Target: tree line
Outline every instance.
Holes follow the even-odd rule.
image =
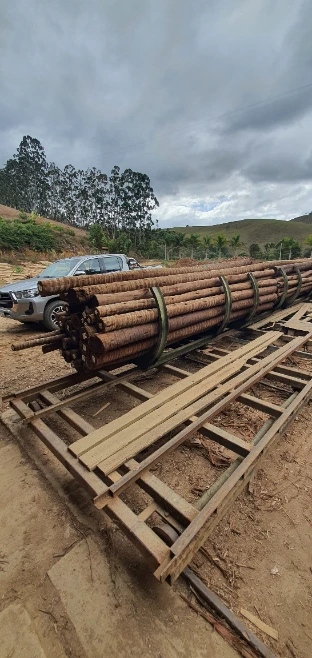
[[[53,162],[48,164],[43,146],[39,140],[27,135],[22,140],[16,152],[0,171],[0,203],[28,212],[32,212],[76,227],[87,228],[94,223],[100,225],[108,239],[114,240],[121,233],[127,234],[133,245],[137,246],[151,230],[153,225],[151,213],[159,204],[147,175],[143,173],[133,171],[129,168],[122,171],[115,165],[109,175],[93,167],[86,170],[76,169],[70,164],[61,169]]]
[[[187,257],[196,260],[207,260],[211,259],[250,256],[255,259],[272,260],[297,258],[303,255],[309,258],[312,253],[312,234],[306,238],[306,249],[302,248],[300,244],[292,238],[285,237],[277,242],[268,242],[261,248],[258,243],[247,244],[242,241],[240,235],[233,236],[229,241],[224,234],[220,233],[216,237],[206,236],[201,237],[196,234],[187,234],[167,229],[154,229],[146,234],[136,250],[136,255],[140,257],[160,259],[165,261],[181,259]],[[134,248],[128,235],[122,231],[113,239],[108,239],[100,225],[92,225],[89,230],[89,242],[91,246],[100,251],[103,247],[107,247],[110,252],[118,252],[127,253]]]

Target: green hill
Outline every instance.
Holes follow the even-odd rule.
[[[49,258],[55,258],[61,255],[66,256],[78,255],[90,252],[90,247],[88,244],[88,236],[86,231],[42,217],[33,217],[26,213],[20,213],[16,210],[0,204],[0,254],[2,259],[6,257],[12,252],[18,254],[26,260],[34,257],[36,253],[45,254],[49,254]]]
[[[309,215],[305,215],[297,217],[289,221],[294,222],[309,224],[312,224],[312,214],[307,214]]]
[[[214,238],[219,234],[224,234],[228,240],[239,234],[242,242],[247,246],[253,243],[257,243],[262,246],[267,243],[276,243],[283,238],[288,237],[292,237],[303,246],[308,235],[312,233],[312,228],[307,220],[309,216],[304,217],[289,221],[270,219],[248,219],[210,226],[198,226],[176,227],[170,230],[181,232],[187,235],[196,234],[200,237],[209,236]],[[299,219],[305,219],[299,223]]]

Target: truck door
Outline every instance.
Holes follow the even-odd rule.
[[[104,265],[106,273],[107,272],[121,271],[124,269],[123,266],[123,261],[121,257],[112,255],[110,256],[104,256],[102,260],[102,261]]]

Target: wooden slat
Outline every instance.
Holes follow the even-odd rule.
[[[267,374],[267,379],[274,381],[276,381],[287,385],[290,386],[296,390],[300,390],[304,387],[306,382],[301,379],[273,371]]]
[[[293,307],[280,310],[270,314],[267,316],[249,325],[247,329],[255,330],[259,329],[263,327],[268,324],[273,324],[289,316],[293,315],[297,307],[298,306],[293,306]]]
[[[170,575],[175,580],[195,553],[207,538],[207,526],[212,516],[218,511],[219,506],[223,504],[227,497],[235,492],[235,487],[242,484],[254,470],[254,465],[256,461],[269,446],[273,439],[284,432],[292,419],[311,396],[312,392],[312,381],[310,381],[286,410],[282,416],[276,420],[272,426],[264,436],[241,463],[232,474],[227,481],[201,511],[193,521],[171,547],[171,552],[174,557],[169,563],[164,562],[164,567],[160,567],[157,571],[157,577],[163,580]]]
[[[292,318],[284,324],[284,327],[298,331],[302,331],[309,332],[311,331],[311,323],[303,320],[295,320]]]
[[[144,434],[132,441],[121,447],[112,444],[111,448],[111,452],[107,451],[107,456],[102,462],[98,462],[97,466],[105,475],[115,469],[134,455],[138,454],[142,450],[175,429],[193,415],[199,414],[203,409],[216,403],[218,399],[225,395],[231,390],[252,378],[252,375],[261,372],[263,377],[279,360],[282,361],[292,348],[287,345],[280,348],[273,359],[271,355],[258,362],[244,371],[223,384],[221,384],[221,373],[219,373],[219,384],[216,388],[215,381],[209,392],[203,397],[173,414],[162,422],[161,421],[147,432],[147,426]],[[198,428],[205,423],[205,418],[199,425]],[[144,424],[147,424],[147,417]]]
[[[130,390],[131,384],[122,380],[126,379],[131,373],[126,372],[116,376],[111,376],[110,373],[105,373],[106,378],[109,381],[99,381],[84,389],[62,400],[56,397],[55,403],[45,408],[33,413],[35,418],[40,418],[51,415],[62,407],[74,404],[91,396],[100,393],[113,387],[114,386],[121,386],[124,384],[123,390]],[[29,416],[24,419],[25,424],[26,423],[30,422]]]
[[[72,374],[65,376],[61,378],[56,378],[47,382],[46,387],[51,391],[55,391],[60,390],[64,388],[73,386],[80,383],[97,377],[97,373],[72,373]],[[14,399],[21,398],[25,402],[32,400],[36,394],[42,390],[42,384],[34,386],[28,389],[23,389],[16,392],[16,393],[7,395],[2,398],[3,402],[8,402]]]
[[[185,526],[189,524],[195,517],[198,513],[198,510],[177,493],[151,473],[146,473],[135,483],[139,486],[168,512],[174,515],[174,517]],[[139,465],[136,460],[132,459],[126,463],[126,471],[135,470]],[[114,483],[118,482],[123,477],[116,470],[107,477]],[[102,506],[96,497],[94,501],[95,506],[101,510]]]
[[[155,396],[151,393],[142,388],[130,383],[124,382],[122,383],[116,383],[117,388],[138,399],[141,401],[145,401],[150,399]]]
[[[138,517],[140,520],[145,522],[158,508],[158,504],[154,501],[151,503],[138,514]]]
[[[270,402],[248,394],[243,394],[238,398],[238,402],[240,402],[244,404],[267,414],[274,417],[279,417],[284,411],[284,407],[276,405]]]
[[[280,348],[276,354],[274,359],[270,356],[263,360],[262,369],[257,368],[257,364],[250,369],[250,376],[246,378],[246,373],[242,373],[235,378],[237,388],[235,389],[234,378],[231,383],[234,389],[197,420],[174,437],[166,442],[166,444],[159,448],[151,455],[141,462],[138,467],[121,478],[119,482],[110,487],[110,493],[116,495],[126,488],[138,478],[165,454],[168,454],[184,441],[191,436],[208,420],[216,416],[228,404],[236,399],[249,388],[266,375],[267,371],[279,361],[281,361],[289,355],[293,349],[304,343],[305,338],[297,338],[290,347],[287,345]],[[161,431],[161,436],[168,431],[167,423],[163,424]],[[104,473],[109,472],[108,467],[107,460],[104,471],[103,465],[99,466]],[[220,386],[223,395],[227,392],[226,389],[227,384]],[[103,506],[109,497],[109,493],[103,495]],[[215,394],[214,390],[211,395]]]
[[[156,435],[161,422],[172,417],[173,421],[167,425],[169,432],[178,425],[178,421],[183,422],[187,421],[188,417],[187,413],[182,413],[175,418],[175,414],[187,406],[189,407],[190,415],[198,412],[218,397],[219,393],[213,398],[205,396],[206,393],[219,385],[233,374],[240,370],[246,362],[246,358],[249,358],[250,354],[248,356],[232,363],[220,371],[212,378],[197,385],[192,388],[191,392],[188,391],[166,404],[163,404],[160,409],[151,413],[130,428],[123,430],[118,434],[117,439],[114,435],[98,446],[80,457],[81,462],[91,469],[98,465],[102,470],[105,460],[108,460],[104,471],[108,473],[119,465],[117,462],[122,463],[127,459],[120,461],[121,455],[126,455],[129,451],[128,446],[139,441],[140,436],[146,435],[147,430],[149,430],[149,436],[147,445],[145,446],[140,442],[140,450],[155,441],[161,437]],[[237,442],[236,447],[239,454],[244,450],[243,445]],[[204,396],[202,400],[194,407],[189,406],[193,402]],[[116,454],[116,465],[109,470],[108,464],[114,463],[114,454]],[[132,450],[130,446],[130,455],[135,455],[139,450]],[[233,437],[232,444],[232,449],[235,450],[235,441]],[[156,434],[152,429],[156,428]]]
[[[148,402],[144,403],[137,411],[141,413],[136,414],[134,409],[126,415],[128,423],[121,419],[119,423],[114,421],[99,431],[96,435],[99,439],[105,436],[105,441],[102,440],[78,458],[90,469],[94,468],[97,464],[105,459],[118,449],[132,442],[147,431],[147,428],[151,430],[160,423],[162,419],[170,418],[179,410],[205,395],[209,391],[241,369],[249,356],[263,349],[263,343],[260,347],[256,345],[249,349],[248,354],[238,359],[232,358],[229,364],[227,360],[219,359],[218,363],[209,366],[183,380],[163,391]],[[275,335],[268,339],[275,340]],[[145,415],[141,414],[144,407]],[[129,421],[130,417],[132,421],[131,427]],[[184,390],[180,392],[183,384]],[[239,349],[235,352],[242,353]],[[199,383],[195,382],[200,379]]]
[[[155,410],[151,412],[129,427],[124,428],[116,435],[108,436],[106,440],[79,457],[80,461],[91,470],[106,459],[108,459],[115,453],[138,441],[141,436],[145,436],[148,430],[150,437],[154,437],[153,429],[158,428],[163,420],[175,418],[177,413],[182,409],[189,408],[190,401],[206,400],[206,393],[237,372],[237,363],[241,368],[245,361],[242,359],[224,368],[212,378],[207,379],[192,387],[191,391],[188,390],[173,399],[169,398],[169,402],[163,404]],[[183,423],[188,417],[187,412],[183,414]],[[131,452],[130,448],[131,457],[139,451]],[[198,407],[201,408],[201,402]],[[175,427],[175,420],[173,424]]]
[[[31,420],[31,426],[34,432],[75,478],[90,492],[93,497],[101,494],[108,489],[97,475],[89,472],[68,452],[67,447],[61,439],[40,419]],[[29,416],[32,412],[22,400],[13,400],[11,404],[20,417]]]
[[[293,314],[292,319],[293,320],[300,320],[304,315],[310,311],[312,307],[311,303],[302,303],[300,308]]]
[[[116,498],[106,507],[105,512],[108,516],[114,520],[116,524],[124,533],[137,547],[150,563],[156,567],[168,556],[170,549],[143,520],[138,517],[129,507],[118,498]]]
[[[173,366],[170,364],[165,364],[160,367],[160,370],[164,371],[167,374],[171,374],[182,379],[190,375],[190,372],[186,370]]]
[[[85,435],[93,431],[94,427],[74,411],[70,408],[62,407],[55,412],[65,420],[77,431],[81,434]],[[58,401],[58,397],[46,389],[40,392],[40,398],[45,402],[54,406]]]
[[[279,372],[283,374],[303,380],[309,381],[311,377],[311,374],[310,374],[301,368],[302,369],[295,368],[291,366],[289,366],[279,365],[275,367],[273,372]]]
[[[238,437],[233,435],[222,428],[217,427],[214,425],[209,423],[205,423],[200,429],[200,433],[206,437],[244,457],[249,453],[251,449],[251,445],[246,442],[242,439]],[[195,420],[198,418],[193,416],[189,421]]]
[[[183,380],[177,382],[138,407],[130,411],[121,418],[117,419],[108,425],[97,430],[88,436],[79,440],[70,446],[70,451],[77,456],[80,456],[91,449],[94,448],[111,436],[119,432],[124,428],[132,427],[134,423],[144,417],[153,410],[157,409],[165,402],[172,400],[178,395],[193,388],[195,384],[201,382],[207,377],[211,377],[228,363],[232,363],[237,359],[248,353],[258,353],[263,350],[265,345],[270,344],[280,335],[276,332],[269,332],[265,335],[260,337],[251,343],[233,352],[229,357],[221,358],[218,363],[212,364]]]

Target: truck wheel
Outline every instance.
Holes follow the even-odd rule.
[[[67,307],[66,303],[56,299],[46,304],[43,315],[43,323],[48,330],[53,331],[59,328],[56,319],[56,314],[64,311],[68,308]]]

